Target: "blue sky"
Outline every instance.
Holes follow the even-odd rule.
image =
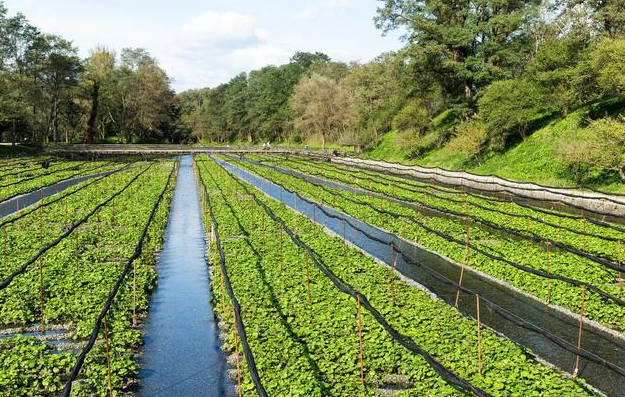
[[[368,61],[384,51],[397,50],[403,46],[396,33],[384,37],[372,22],[379,1],[372,0],[181,0],[4,0],[11,14],[20,11],[35,25],[47,33],[56,33],[74,41],[84,57],[96,45],[101,44],[117,51],[124,47],[144,47],[154,55],[172,78],[174,87],[177,91],[215,85],[225,82],[238,73],[258,68],[268,64],[280,64],[286,62],[295,51],[321,51],[340,61]]]

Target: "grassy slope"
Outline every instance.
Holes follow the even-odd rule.
[[[503,153],[494,153],[488,154],[479,162],[468,162],[461,154],[455,153],[444,147],[432,151],[420,159],[406,159],[408,151],[399,149],[394,144],[394,132],[389,133],[382,137],[375,148],[365,153],[363,157],[410,164],[417,164],[431,167],[436,166],[448,169],[459,170],[465,170],[479,174],[493,174],[514,180],[534,182],[552,186],[576,186],[573,175],[558,155],[558,141],[572,136],[572,131],[579,126],[586,111],[585,109],[574,112],[565,118],[555,119],[544,127],[536,131],[524,141],[520,142]],[[625,192],[625,186],[615,178],[606,180],[597,187],[603,190]]]

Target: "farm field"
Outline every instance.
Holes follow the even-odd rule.
[[[72,395],[106,395],[109,389],[118,390],[125,388],[137,370],[134,357],[141,338],[139,330],[132,327],[134,321],[140,321],[146,312],[148,294],[155,286],[156,274],[152,266],[161,243],[161,234],[167,218],[169,197],[175,178],[175,161],[135,162],[133,167],[82,183],[2,220],[2,248],[0,302],[0,396],[38,396],[59,395],[73,370],[80,374],[72,390]],[[121,165],[104,162],[78,165],[78,172]],[[77,167],[71,162],[58,167]],[[111,363],[109,377],[106,364],[109,358]]]
[[[183,197],[187,206],[197,202],[205,230],[206,274],[193,279],[210,290],[210,297],[199,305],[209,306],[221,341],[210,353],[227,362],[227,371],[214,376],[228,379],[228,396],[560,396],[623,395],[619,390],[624,373],[621,341],[625,312],[620,271],[625,227],[614,220],[515,199],[511,195],[499,197],[295,155],[197,155],[180,158],[120,158],[101,161],[60,161],[45,170],[25,158],[1,161],[0,178],[26,182],[66,172],[99,173],[0,220],[0,396],[147,396],[141,385],[154,379],[163,384],[185,383],[187,366],[162,381],[157,364],[154,374],[142,372],[145,338],[151,346],[161,337],[157,323],[146,336],[146,325],[164,301],[184,292],[186,287],[169,283],[172,273],[185,272],[183,246],[168,246],[166,260],[175,267],[159,268],[173,197]],[[489,294],[465,283],[472,272],[538,303],[547,317],[553,310],[555,322],[569,317],[575,338],[496,303]],[[449,286],[450,294],[436,295],[437,289],[405,275],[398,266],[420,267],[409,260],[408,247],[435,252],[460,271],[460,279],[451,279],[433,264],[426,270]],[[534,338],[545,338],[564,352],[525,346],[490,320],[500,315]],[[185,322],[160,325],[184,339]],[[198,190],[179,187],[180,172],[195,181]],[[601,332],[611,335],[610,345],[604,339],[590,340]],[[23,188],[34,193],[52,181]],[[154,290],[163,287],[157,302],[151,302]],[[173,348],[171,360],[184,360]],[[615,352],[605,355],[606,346],[617,346]],[[604,382],[598,380],[597,367],[603,370]],[[215,368],[187,368],[212,373]],[[366,238],[377,244],[363,249]],[[397,237],[389,243],[380,236]],[[162,395],[173,395],[163,386]]]
[[[622,226],[553,211],[546,213],[540,208],[533,209],[504,200],[498,200],[423,184],[397,182],[385,175],[369,176],[322,164],[305,165],[295,159],[279,163],[284,167],[301,173],[337,183],[343,186],[328,186],[300,175],[293,175],[248,162],[236,162],[241,166],[285,185],[320,202],[324,202],[373,225],[387,229],[409,241],[415,241],[456,261],[486,272],[542,299],[578,312],[581,305],[581,284],[590,289],[585,302],[585,315],[619,331],[625,326],[622,296],[622,283],[619,270],[622,263],[624,230]],[[358,194],[351,191],[353,187],[380,194],[375,196]]]

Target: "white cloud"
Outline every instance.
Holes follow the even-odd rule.
[[[180,26],[177,33],[172,41],[164,45],[159,55],[162,65],[174,78],[174,84],[179,90],[193,87],[214,86],[228,80],[240,72],[253,70],[269,64],[279,64],[287,61],[293,51],[273,41],[269,30],[260,28],[255,18],[250,15],[232,12],[223,12],[207,11]]]
[[[324,0],[308,6],[295,14],[295,20],[310,21],[318,19],[322,17],[336,15],[341,15],[350,7],[355,4],[353,0]]]
[[[252,45],[259,42],[264,33],[259,30],[253,17],[249,15],[232,12],[227,12],[221,13],[213,11],[207,11],[181,26],[178,38],[179,43],[188,48],[198,49],[207,48],[235,48]]]

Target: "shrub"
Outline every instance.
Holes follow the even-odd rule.
[[[430,118],[427,109],[421,105],[418,101],[410,101],[393,119],[392,124],[392,128],[401,133],[410,132],[414,135],[421,135],[424,131],[429,122]]]
[[[475,159],[482,153],[488,140],[488,133],[486,127],[483,122],[475,120],[469,122],[463,123],[457,126],[454,133],[454,136],[447,147],[453,151],[464,155],[469,159]]]
[[[573,170],[593,169],[601,171],[617,171],[622,181],[625,182],[625,120],[621,116],[621,120],[617,120],[613,118],[605,118],[592,122],[589,127],[584,130],[580,130],[575,133],[572,139],[562,140],[559,145],[560,154]]]
[[[503,149],[509,136],[517,135],[525,139],[529,127],[534,123],[558,111],[558,106],[550,98],[547,92],[534,82],[523,80],[506,80],[493,83],[485,89],[478,103],[480,115],[487,129],[495,150]]]

